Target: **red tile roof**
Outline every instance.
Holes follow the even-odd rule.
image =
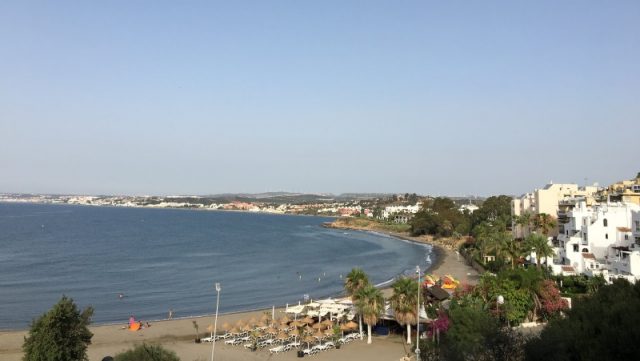
[[[582,253],[583,258],[592,259],[594,259],[595,261],[595,257],[593,253]]]

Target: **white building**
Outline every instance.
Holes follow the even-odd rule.
[[[512,225],[513,235],[516,238],[524,238],[534,230],[529,227],[515,224],[515,217],[528,213],[532,215],[541,214],[547,214],[555,218],[559,218],[559,211],[565,211],[570,209],[571,202],[563,206],[564,200],[575,200],[577,199],[586,201],[589,206],[595,203],[594,196],[598,190],[597,185],[591,186],[580,187],[576,184],[558,184],[550,183],[541,189],[537,189],[532,193],[528,193],[513,199],[511,205],[511,213],[514,219],[514,224]],[[551,232],[554,236],[557,230]]]
[[[605,203],[588,206],[586,202],[582,200],[577,202],[574,208],[565,213],[566,223],[562,224],[557,239],[556,255],[552,269],[555,274],[585,274],[590,276],[601,275],[608,281],[614,278],[626,278],[632,281],[640,278],[640,206],[626,203]]]
[[[420,210],[421,204],[419,201],[416,205],[398,206],[386,206],[382,212],[382,219],[389,219],[391,216],[399,214],[415,214]]]

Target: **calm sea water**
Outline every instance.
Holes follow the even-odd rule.
[[[431,246],[414,244],[378,234],[328,229],[321,226],[329,218],[183,210],[0,203],[0,329],[27,328],[31,320],[45,312],[64,294],[73,298],[81,308],[90,305],[95,308],[94,323],[125,322],[131,314],[144,320],[165,319],[170,308],[176,317],[210,314],[215,310],[215,282],[221,282],[220,313],[297,303],[306,294],[313,298],[340,294],[343,284],[342,275],[346,275],[353,267],[362,267],[374,283],[383,283],[402,273],[409,273],[416,265],[429,266]]]

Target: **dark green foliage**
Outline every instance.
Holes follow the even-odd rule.
[[[490,222],[494,224],[499,223],[509,226],[511,225],[511,203],[512,197],[504,195],[500,195],[498,196],[493,196],[486,199],[483,203],[481,207],[472,214],[473,226],[475,226],[483,222]]]
[[[567,312],[566,318],[557,319],[550,322],[538,338],[533,339],[526,345],[527,360],[543,360],[547,361],[564,360],[598,361],[609,360],[637,360],[640,353],[640,289],[640,283],[632,285],[623,280],[617,280],[611,285],[601,287],[593,296],[574,300],[573,309]]]
[[[126,351],[115,356],[115,361],[180,361],[175,352],[165,349],[159,345],[142,344],[136,346],[132,349]]]
[[[464,230],[465,219],[467,216],[460,212],[455,204],[451,199],[443,197],[438,197],[429,202],[425,202],[423,207],[414,217],[411,222],[411,234],[418,235],[426,234],[445,237],[452,236],[456,230]]]
[[[518,361],[524,360],[524,338],[518,333],[513,331],[508,328],[500,327],[499,323],[487,311],[472,305],[455,305],[449,312],[451,327],[441,338],[440,348],[433,344],[424,345],[425,357],[421,357],[422,360],[442,360],[455,361],[459,360]]]
[[[24,355],[23,361],[81,361],[88,360],[86,353],[87,347],[91,342],[92,334],[88,328],[93,311],[91,306],[80,312],[71,298],[64,297],[50,310],[39,318],[33,321],[28,335],[25,339],[23,346]]]

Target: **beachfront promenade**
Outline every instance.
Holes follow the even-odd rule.
[[[211,343],[194,344],[195,332],[192,321],[196,320],[200,327],[200,337],[210,336],[206,330],[208,324],[213,324],[213,316],[207,316],[190,319],[182,319],[153,322],[150,327],[134,332],[122,328],[126,321],[121,325],[107,325],[90,327],[94,334],[88,353],[91,361],[100,361],[105,356],[114,354],[128,349],[141,342],[158,343],[171,350],[175,351],[183,361],[202,360],[209,360],[211,356]],[[316,354],[311,357],[318,360],[398,360],[408,352],[410,348],[404,344],[404,339],[399,334],[381,337],[374,337],[372,345],[366,345],[366,340],[350,342],[338,350],[334,349]],[[241,346],[226,345],[223,341],[217,341],[215,351],[217,360],[269,360],[273,359],[290,360],[297,359],[296,351],[292,350],[276,354],[271,354],[268,346],[253,352]],[[438,253],[439,260],[428,273],[441,275],[450,274],[462,282],[476,283],[478,274],[452,251],[439,248]],[[21,349],[26,331],[14,331],[10,332],[0,332],[0,359],[8,361],[20,361],[22,357]],[[218,326],[227,323],[234,325],[238,320],[260,319],[265,311],[250,312],[221,315],[218,320]],[[276,319],[284,316],[283,309],[276,309]],[[214,307],[215,295],[212,294],[212,307]],[[385,298],[391,294],[387,290]],[[225,301],[222,295],[221,302]]]

